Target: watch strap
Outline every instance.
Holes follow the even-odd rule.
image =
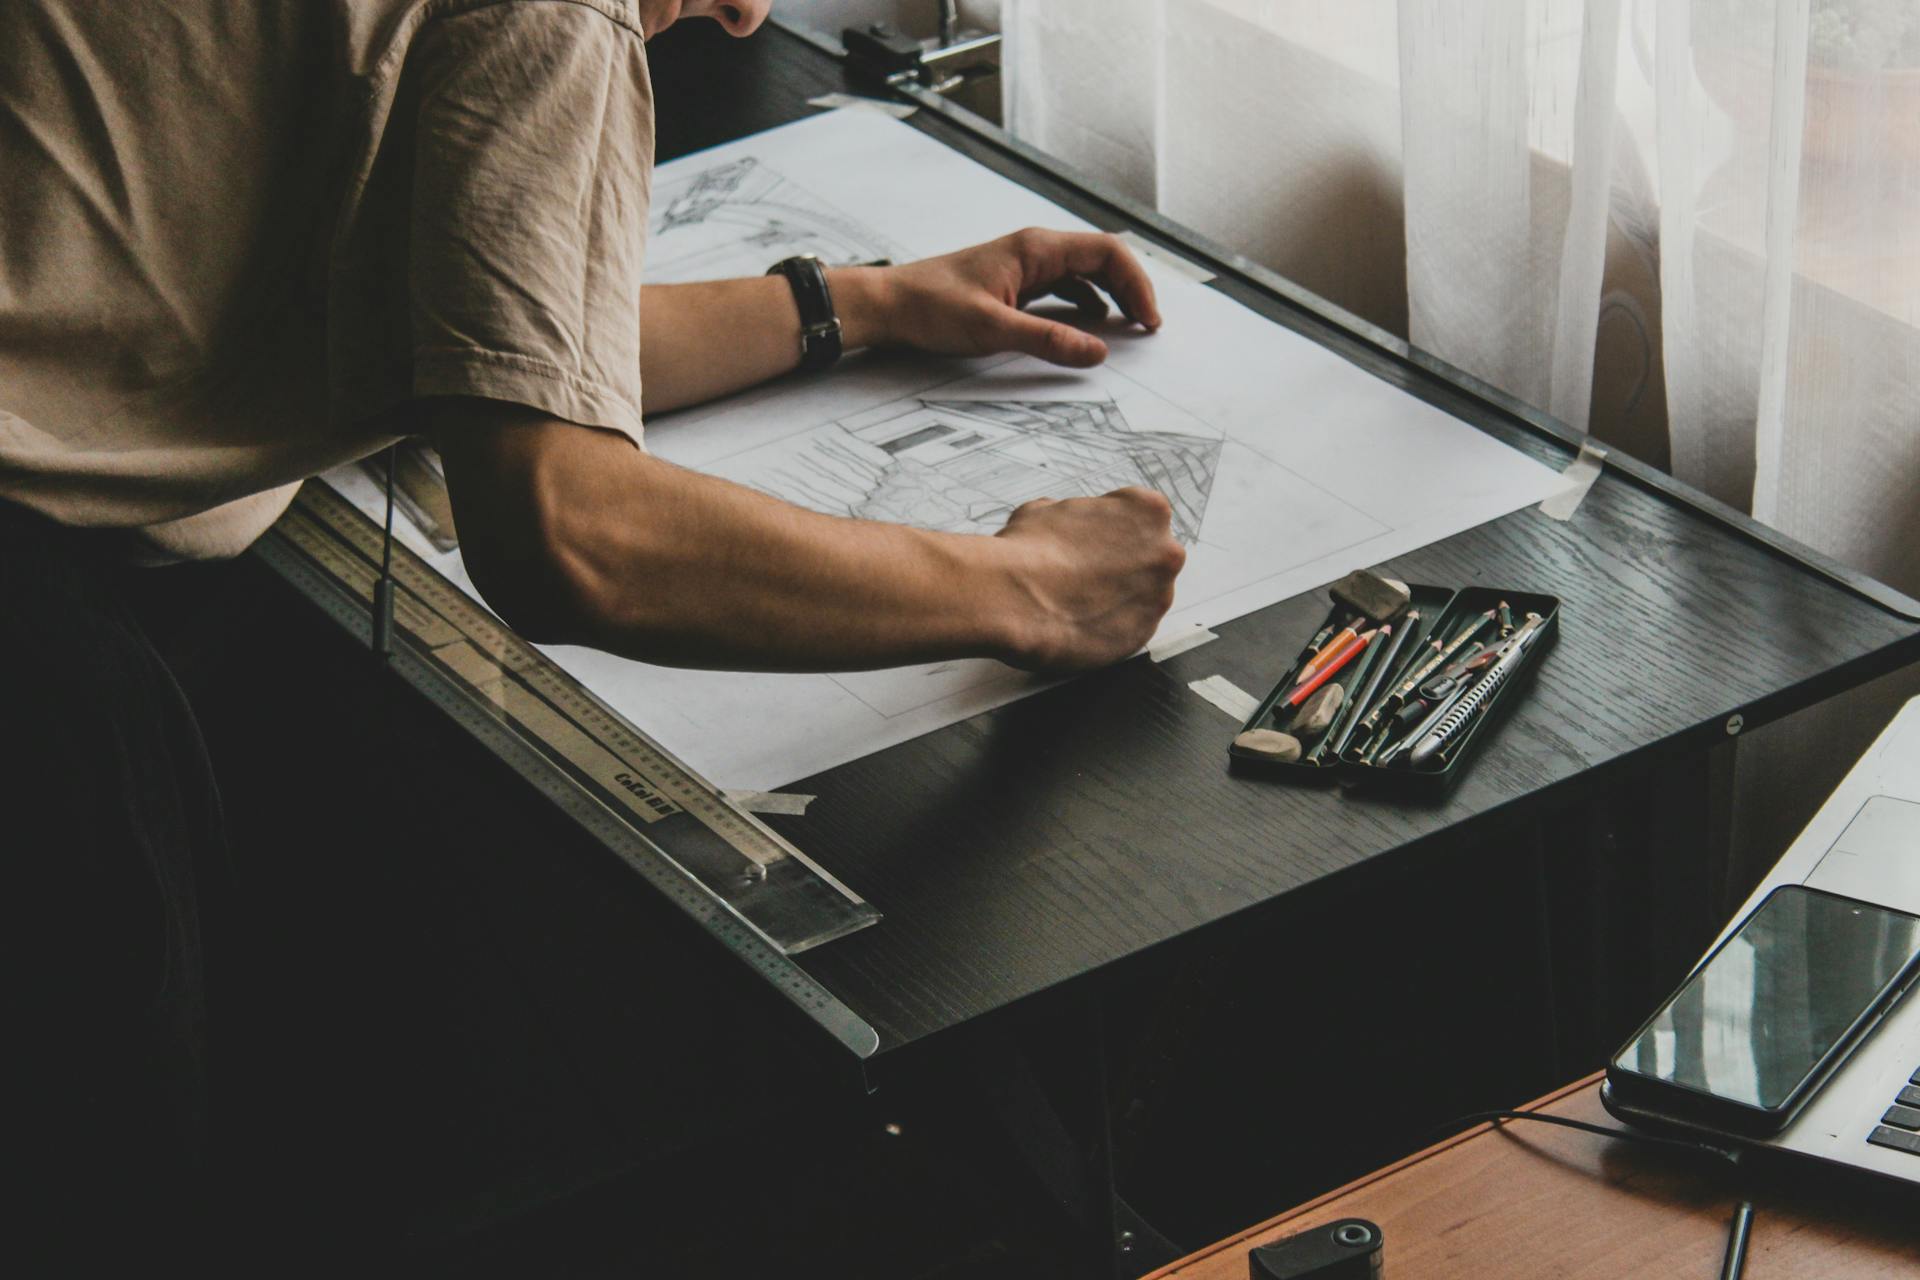
[[[788,258],[770,268],[767,274],[780,274],[785,276],[793,292],[801,323],[801,369],[809,372],[824,370],[837,362],[843,351],[841,325],[835,310],[823,265],[815,255],[808,254]]]

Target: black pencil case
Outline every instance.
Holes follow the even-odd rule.
[[[1531,614],[1540,616],[1536,635],[1497,686],[1483,695],[1439,756],[1416,769],[1404,749],[1384,765],[1394,739],[1391,735],[1371,760],[1362,757],[1365,744],[1375,735],[1359,731],[1365,707],[1344,708],[1327,730],[1300,741],[1301,759],[1285,762],[1235,743],[1228,752],[1231,771],[1307,783],[1343,783],[1376,786],[1394,793],[1425,797],[1442,796],[1455,785],[1498,723],[1525,694],[1542,660],[1558,639],[1560,602],[1556,596],[1481,587],[1458,589],[1410,583],[1411,603],[1391,623],[1400,628],[1416,610],[1421,616],[1401,653],[1417,654],[1458,634],[1473,619],[1494,609],[1497,620],[1484,631],[1485,651],[1497,648],[1502,639],[1497,619],[1499,604],[1506,603],[1517,631]],[[1302,663],[1297,662],[1277,682],[1242,729],[1287,728],[1284,703],[1294,689]],[[1319,630],[1340,627],[1350,620],[1350,611],[1334,607]],[[1430,687],[1441,672],[1451,668],[1456,656],[1421,684]],[[1347,751],[1337,756],[1332,748],[1347,737]],[[1384,680],[1380,692],[1386,694],[1395,682]]]

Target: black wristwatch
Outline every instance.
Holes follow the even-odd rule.
[[[835,311],[823,264],[814,254],[804,254],[783,260],[769,269],[767,275],[781,274],[787,278],[796,302],[801,322],[801,370],[818,371],[831,367],[840,357],[843,351],[841,325]]]

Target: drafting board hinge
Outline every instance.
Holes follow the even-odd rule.
[[[842,36],[847,71],[853,78],[893,86],[915,83],[937,93],[947,94],[961,87],[970,75],[978,75],[984,65],[991,62],[995,71],[1002,38],[998,32],[959,29],[957,18],[944,14],[938,36],[928,40],[915,39],[885,21],[844,29]]]

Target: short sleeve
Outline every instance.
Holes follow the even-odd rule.
[[[523,404],[565,420],[641,437],[640,290],[653,152],[653,107],[644,44],[637,30],[586,4],[547,1],[490,5],[428,23],[408,56],[420,78],[406,271],[413,396],[471,395]]]

